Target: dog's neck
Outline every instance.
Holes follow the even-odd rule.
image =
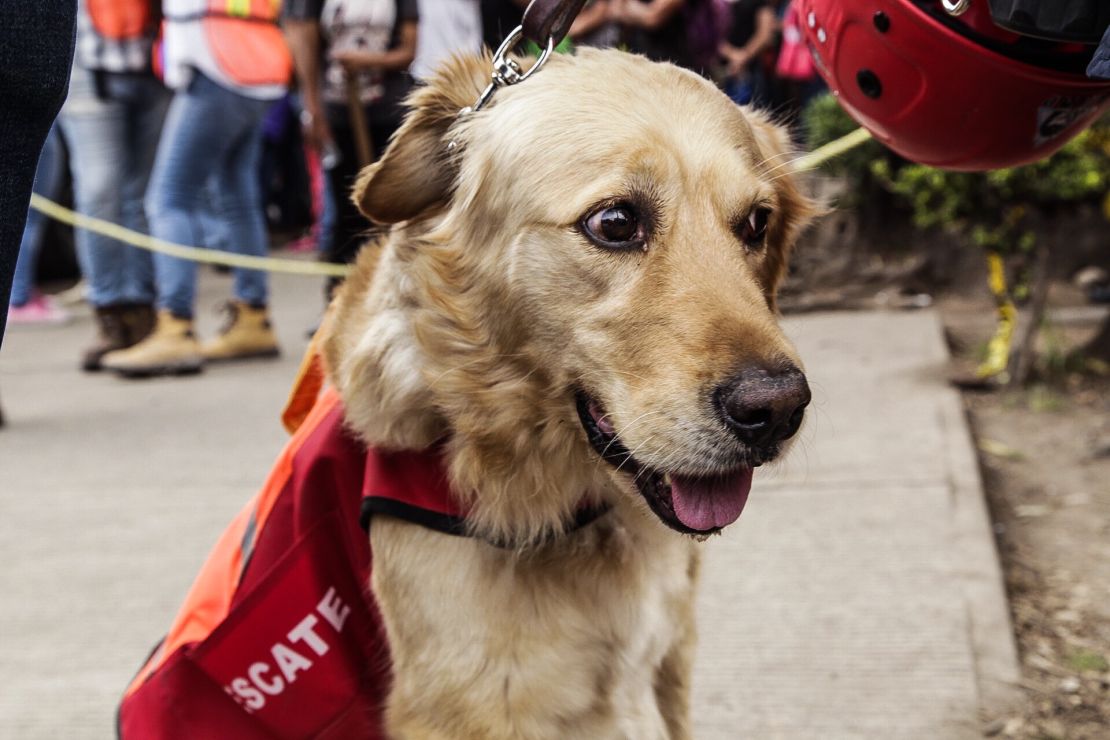
[[[615,485],[607,467],[588,446],[576,417],[571,389],[565,379],[553,378],[528,362],[526,342],[509,348],[482,320],[483,296],[467,279],[465,257],[442,241],[428,242],[408,230],[396,229],[380,249],[366,249],[337,302],[334,327],[325,343],[331,377],[344,399],[348,423],[368,444],[387,449],[423,449],[443,439],[448,476],[476,535],[493,542],[540,543],[566,528],[583,508],[604,506],[615,499]]]

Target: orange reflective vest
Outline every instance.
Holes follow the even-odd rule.
[[[261,85],[288,84],[293,71],[292,58],[277,22],[280,15],[281,0],[209,0],[209,16],[204,21],[205,29],[213,54],[226,74],[237,83],[250,86]]]
[[[210,51],[220,68],[232,82],[245,86],[287,85],[293,73],[292,58],[277,22],[280,16],[281,0],[208,0],[203,10],[192,14],[174,14],[172,3],[166,3],[166,20],[170,22],[201,21]]]
[[[140,38],[154,35],[156,23],[155,11],[150,0],[86,0],[86,9],[95,31],[105,38],[117,41]]]

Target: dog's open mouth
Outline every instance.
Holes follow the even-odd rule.
[[[741,465],[731,472],[710,476],[691,476],[648,468],[639,462],[623,444],[600,404],[583,392],[577,392],[576,397],[578,414],[590,443],[602,458],[631,477],[654,513],[668,526],[682,533],[702,535],[715,533],[738,519],[747,501],[753,478],[753,468]]]

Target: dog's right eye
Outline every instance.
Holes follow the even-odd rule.
[[[619,203],[601,208],[588,215],[581,223],[583,232],[595,245],[608,249],[644,249],[646,241],[646,233],[634,208],[627,203]]]

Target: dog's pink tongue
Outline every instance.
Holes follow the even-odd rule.
[[[672,476],[671,489],[674,511],[678,519],[688,528],[699,531],[707,531],[724,527],[738,519],[746,503],[752,483],[753,468],[742,468],[736,472],[726,475],[703,478],[691,478],[680,476]]]

